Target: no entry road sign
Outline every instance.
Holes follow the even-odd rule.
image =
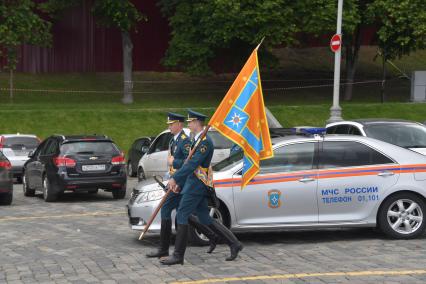
[[[341,47],[342,42],[340,34],[335,34],[331,39],[330,43],[330,47],[333,52],[337,52]]]

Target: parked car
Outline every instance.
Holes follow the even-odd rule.
[[[125,197],[127,180],[124,155],[118,148],[111,139],[105,136],[69,136],[55,135],[44,140],[34,152],[30,153],[30,159],[24,164],[23,185],[24,196],[33,196],[36,191],[42,191],[44,200],[48,202],[54,201],[65,191],[71,191],[76,192],[85,191],[93,194],[97,193],[99,189],[110,191],[115,199],[121,199]]]
[[[420,123],[412,121],[392,119],[359,119],[351,121],[343,121],[327,124],[327,134],[349,134],[370,137],[380,140],[421,153],[421,154],[426,155],[426,126]]]
[[[259,173],[245,188],[241,189],[241,177],[243,152],[239,152],[214,165],[214,182],[220,205],[213,215],[235,231],[259,231],[301,228],[306,229],[348,227],[378,227],[386,234],[394,238],[406,239],[421,236],[425,230],[426,222],[426,157],[413,151],[371,138],[351,135],[289,136],[273,139],[274,158],[261,161]],[[164,193],[159,184],[154,183],[135,188],[128,203],[128,212],[130,227],[135,230],[142,230]],[[160,232],[160,217],[157,216],[149,230],[153,232]],[[200,236],[199,243],[204,242]]]
[[[7,157],[10,162],[12,166],[11,171],[14,177],[18,179],[18,182],[21,182],[22,176],[23,167],[24,163],[28,160],[28,156],[29,152],[33,151],[39,145],[40,141],[38,137],[34,135],[20,134],[4,134],[0,136],[0,151]]]
[[[127,167],[127,172],[130,177],[134,177],[138,174],[137,173],[138,164],[141,158],[148,150],[151,143],[155,137],[143,137],[136,139],[132,144],[128,152]]]
[[[167,171],[167,161],[169,144],[173,136],[168,129],[160,133],[154,140],[150,146],[147,153],[140,159],[137,172],[139,181],[157,175],[164,176]],[[233,142],[229,140],[217,131],[212,128],[207,133],[212,140],[214,145],[214,153],[212,161],[213,165],[222,160],[230,155],[230,150],[233,146]],[[189,129],[185,128],[184,130],[189,136]]]
[[[12,169],[12,166],[10,162],[5,155],[1,152],[0,153],[0,205],[9,205],[12,203],[13,195],[13,177],[11,169]]]

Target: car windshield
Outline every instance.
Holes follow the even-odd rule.
[[[227,158],[221,161],[214,166],[213,167],[213,171],[224,171],[229,169],[241,162],[241,161],[243,157],[243,151],[239,151],[237,152],[236,152]]]
[[[218,132],[216,131],[210,131],[209,130],[208,135],[212,140],[215,149],[229,149],[233,146],[233,142],[228,139]]]
[[[113,143],[105,141],[92,141],[88,142],[88,141],[83,142],[72,142],[66,143],[61,146],[61,152],[63,155],[82,154],[119,154],[119,150],[117,148]]]
[[[416,124],[404,124],[387,123],[383,124],[378,124],[370,125],[364,128],[367,136],[406,148],[426,148],[426,127]]]
[[[38,146],[39,142],[39,141],[37,138],[33,137],[7,137],[6,139],[5,137],[4,147],[11,148],[15,148],[15,146],[19,146],[21,147],[23,146],[28,149],[34,149]]]

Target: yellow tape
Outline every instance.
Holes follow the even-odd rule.
[[[73,217],[96,216],[101,216],[120,215],[127,214],[126,212],[120,211],[104,212],[100,211],[102,212],[84,213],[69,214],[63,215],[56,215],[36,216],[24,216],[10,217],[0,218],[0,222],[14,221],[25,220],[44,219],[59,218]]]
[[[261,280],[282,279],[296,279],[314,277],[322,277],[345,276],[349,276],[353,277],[362,276],[385,276],[389,275],[396,276],[408,275],[417,274],[426,274],[426,270],[422,269],[423,270],[411,270],[389,271],[363,271],[341,272],[308,273],[288,274],[274,275],[264,275],[256,276],[238,277],[218,278],[214,278],[198,280],[193,281],[173,282],[171,283],[188,284],[214,283],[221,282],[249,281]]]

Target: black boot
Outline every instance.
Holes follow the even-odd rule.
[[[171,219],[165,220],[161,220],[160,241],[160,246],[157,251],[149,252],[151,253],[146,254],[146,257],[151,258],[158,258],[162,257],[169,256],[169,249],[170,241],[171,237],[172,223]]]
[[[231,261],[235,259],[238,255],[238,254],[243,248],[243,246],[236,237],[227,227],[213,219],[213,223],[209,226],[215,234],[216,233],[220,238],[224,239],[230,248],[231,255],[227,258],[226,257],[226,261]]]
[[[194,227],[197,231],[205,235],[209,240],[209,248],[206,253],[211,253],[215,250],[216,246],[216,245],[219,241],[219,236],[214,233],[209,227],[203,224],[201,224],[195,216],[191,215],[188,219],[189,224]]]
[[[164,265],[169,265],[182,264],[183,266],[184,260],[184,256],[186,248],[188,236],[188,225],[184,225],[180,224],[179,223],[175,242],[175,247],[173,255],[166,258],[160,260],[160,263]]]

